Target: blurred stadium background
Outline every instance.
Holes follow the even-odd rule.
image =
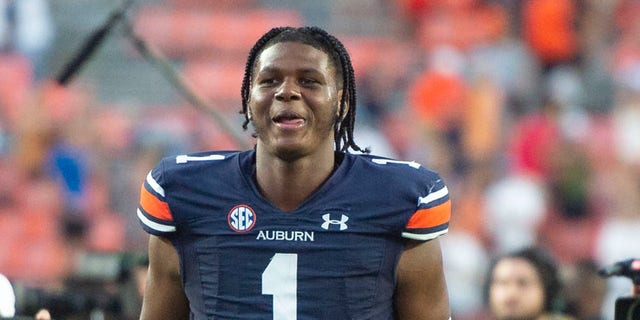
[[[569,310],[581,309],[579,294],[593,294],[586,300],[602,309],[603,319],[613,319],[613,299],[630,294],[630,280],[587,278],[579,267],[590,265],[597,269],[627,258],[640,257],[640,18],[640,0],[374,0],[324,1],[266,0],[138,0],[126,13],[135,34],[160,53],[210,109],[216,111],[250,144],[250,134],[241,132],[239,91],[246,54],[255,40],[270,27],[285,25],[319,25],[342,39],[352,55],[358,81],[359,119],[356,135],[360,145],[371,146],[374,153],[420,162],[442,173],[452,193],[453,213],[449,234],[442,238],[452,308],[456,319],[475,319],[483,312],[482,285],[488,263],[493,256],[528,245],[544,246],[557,258],[567,285],[564,305]],[[146,236],[135,220],[138,192],[144,176],[160,157],[198,150],[236,148],[241,145],[205,111],[193,107],[160,70],[136,51],[124,23],[118,23],[103,43],[65,87],[53,81],[92,32],[121,4],[112,0],[18,0],[11,11],[6,0],[0,2],[0,270],[13,284],[17,298],[17,314],[31,316],[40,307],[49,307],[57,319],[137,319],[139,296],[136,290],[137,266],[145,266]]]

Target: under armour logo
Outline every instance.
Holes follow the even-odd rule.
[[[341,216],[340,220],[335,219],[331,219],[331,215],[332,214],[328,213],[322,216],[323,220],[325,221],[321,226],[324,230],[329,230],[331,224],[332,225],[339,225],[339,230],[346,230],[348,227],[346,223],[349,219],[349,217],[343,214]]]

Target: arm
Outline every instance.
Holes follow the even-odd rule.
[[[189,319],[189,305],[181,284],[178,255],[174,247],[166,238],[151,235],[149,241],[149,267],[140,320],[171,319]]]
[[[442,256],[438,239],[425,242],[410,241],[406,244],[405,249],[400,258],[397,269],[397,282],[395,296],[396,315],[398,319],[409,320],[415,319],[428,320],[447,320],[450,316],[448,294],[443,271]]]

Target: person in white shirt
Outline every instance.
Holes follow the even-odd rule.
[[[10,318],[15,316],[15,294],[12,286],[10,282],[4,275],[0,274],[0,317],[5,318]]]

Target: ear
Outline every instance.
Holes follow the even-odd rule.
[[[248,108],[247,111],[247,117],[249,121],[252,121],[252,113],[250,108]]]

